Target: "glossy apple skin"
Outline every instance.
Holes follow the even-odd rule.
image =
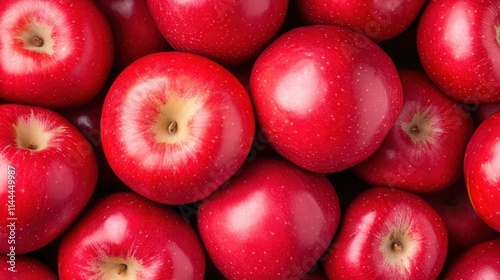
[[[500,239],[496,239],[483,242],[472,247],[461,255],[459,257],[451,266],[449,270],[444,274],[443,279],[447,280],[472,279],[498,279],[500,272]]]
[[[443,91],[459,101],[473,104],[500,101],[500,66],[495,59],[500,56],[499,43],[497,37],[500,18],[500,2],[493,0],[480,1],[476,0],[431,0],[423,12],[417,32],[417,47],[422,65],[429,76]]]
[[[500,238],[500,233],[488,226],[477,214],[471,204],[465,185],[465,180],[462,178],[452,186],[442,191],[423,195],[422,197],[435,209],[442,219],[448,231],[449,243],[447,264],[465,250],[479,243],[493,239]]]
[[[399,70],[400,77],[403,87],[403,107],[396,122],[378,150],[366,160],[352,168],[358,176],[370,184],[376,186],[391,186],[419,193],[427,193],[446,189],[463,176],[463,158],[467,144],[475,128],[471,115],[456,101],[445,94],[434,85],[422,71],[406,70]],[[411,126],[418,127],[419,133],[411,132]],[[426,124],[422,123],[421,118],[426,118]]]
[[[288,5],[288,0],[242,0],[230,1],[208,0],[194,1],[172,0],[147,0],[152,15],[160,31],[175,50],[197,53],[225,65],[239,65],[254,59],[278,32],[284,22]]]
[[[201,238],[210,257],[216,266],[227,279],[300,279],[308,273],[327,249],[336,231],[340,218],[340,208],[338,198],[334,189],[324,174],[314,173],[301,169],[281,158],[260,157],[242,167],[242,171],[230,180],[228,184],[215,195],[203,200],[199,207],[198,218],[198,227]]]
[[[185,280],[203,279],[205,268],[205,255],[199,238],[194,229],[185,222],[181,215],[163,205],[155,203],[133,192],[118,192],[104,197],[85,213],[63,238],[60,245],[58,255],[59,262],[58,271],[61,280],[96,279],[99,275],[94,273],[107,258],[116,258],[126,262],[133,259],[141,263],[146,273],[151,274],[139,274],[137,279],[174,279]]]
[[[245,160],[251,147],[255,130],[255,122],[251,101],[243,86],[228,70],[208,59],[194,54],[175,52],[164,52],[145,56],[127,67],[116,79],[106,97],[101,118],[101,138],[105,154],[111,167],[120,179],[133,190],[155,201],[168,204],[183,204],[199,200],[209,195],[238,170]],[[161,133],[166,133],[167,127],[159,134],[155,134],[154,127],[158,121],[170,119],[185,118],[184,126],[179,128],[179,132],[187,131],[185,139],[172,144],[156,140]],[[178,106],[167,109],[159,109],[166,106]]]
[[[490,116],[479,125],[472,136],[467,147],[464,160],[464,173],[466,185],[472,205],[480,217],[491,227],[500,232],[500,205],[497,198],[500,197],[500,184],[498,180],[500,176],[500,114],[498,112]]]
[[[348,2],[340,0],[296,0],[301,20],[308,25],[321,24],[341,26],[365,35],[372,40],[376,42],[383,41],[398,35],[408,28],[416,18],[426,1],[424,0],[401,0],[393,1],[357,0]]]
[[[10,258],[4,255],[3,254],[0,258],[2,264],[2,268],[0,271],[0,278],[3,279],[28,280],[57,280],[58,278],[54,272],[47,266],[36,258],[26,255],[17,255],[15,258],[15,272],[8,270],[10,266],[9,262]]]
[[[146,0],[94,0],[104,13],[108,19],[112,30],[114,42],[114,59],[113,70],[120,71],[134,61],[141,57],[152,53],[171,50],[171,47],[161,33],[155,23],[147,5]]]
[[[402,87],[396,68],[388,56],[377,45],[361,35],[341,27],[317,25],[297,28],[282,35],[271,44],[259,57],[255,63],[250,78],[250,91],[257,117],[258,122],[273,148],[284,157],[302,168],[315,172],[328,173],[340,171],[351,167],[370,156],[380,145],[394,123],[401,109],[402,103]]]
[[[15,191],[15,209],[13,213],[15,218],[15,244],[0,243],[0,252],[4,254],[10,252],[10,246],[14,245],[16,254],[27,253],[38,249],[48,244],[66,230],[82,211],[90,199],[95,188],[97,180],[97,165],[95,156],[91,146],[82,134],[66,119],[52,111],[39,107],[11,104],[2,104],[0,108],[0,168],[4,173],[0,178],[0,195],[5,198],[6,204],[10,189]],[[28,123],[36,120],[53,133],[45,149],[35,150],[19,147],[16,141],[16,133],[13,125],[20,123]],[[8,227],[0,227],[0,235],[2,240],[8,240],[10,232]],[[0,218],[5,221],[10,217],[7,205],[0,212]],[[14,176],[9,179],[8,175]]]
[[[432,207],[420,197],[407,191],[384,187],[376,187],[367,190],[358,196],[347,209],[331,249],[324,263],[324,268],[327,276],[332,279],[435,279],[439,274],[443,266],[447,253],[448,240],[446,229],[441,219]],[[414,243],[413,248],[407,248],[409,254],[414,254],[408,261],[409,268],[400,270],[392,268],[390,263],[385,260],[381,247],[384,243],[384,238],[402,230]],[[403,263],[403,259],[396,262]]]
[[[97,95],[104,84],[110,71],[113,60],[113,39],[108,21],[91,0],[75,1],[45,0],[41,1],[19,0],[4,0],[0,9],[0,24],[2,28],[0,32],[0,97],[7,101],[55,108],[70,107],[82,105]],[[24,29],[28,27],[31,21],[37,21],[41,24],[51,27],[53,36],[52,54],[43,53],[25,49],[24,44],[19,37]]]

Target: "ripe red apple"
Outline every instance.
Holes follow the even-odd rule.
[[[500,55],[500,2],[491,0],[486,1],[474,0],[432,0],[425,8],[419,23],[417,34],[417,44],[420,60],[425,70],[429,76],[443,91],[459,101],[468,103],[500,102],[500,65],[497,60]]]
[[[343,220],[327,258],[324,263],[324,268],[327,276],[332,279],[436,279],[444,264],[447,253],[448,240],[446,228],[441,219],[434,209],[420,197],[407,191],[383,187],[377,187],[368,190],[359,195],[351,204],[344,215]]]
[[[0,258],[2,265],[3,270],[0,270],[0,279],[30,280],[57,280],[58,278],[54,272],[47,266],[39,260],[33,257],[26,255],[18,255],[14,258],[10,258],[9,256],[2,255]]]
[[[0,227],[0,237],[4,242],[0,242],[0,252],[4,254],[21,254],[36,250],[48,244],[57,237],[76,219],[90,199],[94,190],[97,179],[97,165],[95,156],[91,146],[82,134],[68,121],[58,114],[45,108],[13,104],[2,104],[0,108],[0,169],[3,173],[0,177],[0,196],[4,199],[0,213],[0,218],[7,225]]]
[[[366,36],[376,42],[383,41],[396,36],[406,30],[415,19],[427,0],[407,0],[385,1],[378,1],[356,0],[352,1],[332,0],[296,0],[301,19],[308,25],[319,24],[325,24],[346,27]]]
[[[133,192],[118,192],[105,197],[90,208],[64,236],[61,242],[58,254],[59,264],[58,268],[60,280],[115,279],[146,279],[156,280],[174,279],[185,280],[203,279],[205,268],[205,256],[200,240],[193,228],[189,226],[179,214],[163,205],[157,204]]]
[[[400,70],[399,74],[403,87],[403,107],[396,122],[378,150],[366,160],[353,168],[356,174],[365,181],[374,186],[391,186],[419,193],[427,193],[442,190],[450,186],[463,176],[463,159],[466,146],[474,130],[474,125],[471,115],[457,102],[439,90],[427,77],[423,72],[412,70]]]
[[[240,168],[249,152],[254,136],[255,124],[252,106],[249,96],[241,84],[228,70],[206,58],[193,54],[177,52],[162,52],[148,55],[134,62],[119,75],[111,87],[105,100],[101,120],[101,138],[105,154],[111,167],[120,179],[133,190],[146,197],[158,202],[170,204],[184,204],[202,199],[214,191]]]
[[[454,258],[467,249],[479,243],[493,239],[500,238],[500,233],[494,230],[485,223],[481,219],[474,210],[470,201],[465,185],[465,182],[462,177],[459,181],[452,186],[442,191],[424,195],[423,198],[435,209],[442,219],[448,231],[449,240],[448,257],[447,262]]]
[[[112,30],[114,42],[114,69],[120,71],[134,61],[141,57],[151,53],[170,50],[171,47],[158,29],[150,13],[146,0],[94,0],[108,18]]]
[[[380,145],[396,120],[402,105],[402,88],[396,68],[386,53],[366,37],[341,27],[316,25],[294,29],[280,36],[261,54],[255,63],[250,78],[250,90],[259,123],[271,146],[284,157],[299,166],[311,171],[327,173],[340,171],[351,167],[370,156]]]
[[[238,0],[228,1],[210,0],[190,1],[168,0],[147,0],[152,15],[160,31],[175,50],[192,52],[202,55],[225,65],[239,65],[254,59],[279,31],[284,21],[288,5],[288,0]]]
[[[474,246],[461,255],[459,257],[446,272],[443,276],[445,280],[474,279],[498,279],[500,275],[500,239],[494,239],[496,240],[486,241]]]
[[[113,40],[108,21],[91,0],[71,1],[47,0],[3,0],[0,9],[0,74],[0,97],[7,101],[55,108],[79,106],[87,102],[97,95],[104,84],[111,69],[113,58]]]
[[[500,195],[500,113],[497,112],[486,119],[477,127],[468,144],[465,155],[464,162],[464,173],[466,185],[471,202],[478,215],[491,227],[500,232],[500,203],[497,202]]]
[[[202,201],[198,213],[198,227],[201,238],[210,257],[216,266],[227,279],[300,279],[308,273],[327,249],[336,231],[340,218],[340,207],[336,192],[324,174],[314,173],[301,169],[281,158],[269,158],[261,157],[243,166],[241,172],[231,179],[227,185],[216,194]]]

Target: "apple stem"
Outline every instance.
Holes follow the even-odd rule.
[[[34,46],[38,47],[42,47],[44,44],[44,40],[40,37],[37,36],[33,37],[32,41],[34,45]]]
[[[122,264],[119,265],[118,272],[117,270],[118,275],[120,275],[124,272],[126,271],[127,267],[127,265],[122,263]]]
[[[420,132],[418,125],[417,127],[417,125],[413,125],[410,130],[412,132],[410,133],[417,134]]]
[[[175,134],[177,131],[177,122],[175,121],[173,121],[169,124],[168,129],[168,133],[171,134]]]
[[[392,244],[392,249],[396,252],[401,252],[402,250],[402,244],[401,242],[396,240],[397,241],[393,241]]]
[[[35,150],[36,149],[36,145],[34,141],[33,140],[27,148],[27,149],[31,150]]]

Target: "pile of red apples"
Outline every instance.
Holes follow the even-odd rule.
[[[499,0],[1,0],[0,11],[0,279],[47,280],[98,280],[102,279],[181,280],[417,279],[500,279],[500,112],[500,10]]]

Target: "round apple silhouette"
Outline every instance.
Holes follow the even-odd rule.
[[[367,158],[376,151],[395,122],[402,106],[402,87],[397,70],[388,55],[379,47],[367,38],[346,28],[316,25],[296,28],[280,36],[260,55],[253,67],[250,79],[250,92],[257,115],[258,122],[273,148],[284,157],[299,166],[310,171],[325,173],[336,172],[347,169]]]
[[[281,158],[260,157],[249,163],[218,192],[201,202],[198,214],[198,229],[203,243],[210,257],[216,266],[227,279],[301,279],[311,270],[327,249],[335,233],[340,220],[340,205],[335,190],[325,175],[309,172],[298,167]]]
[[[96,157],[90,144],[80,131],[62,116],[45,108],[15,104],[1,104],[0,109],[0,165],[0,170],[5,173],[0,176],[0,194],[5,200],[0,211],[0,218],[10,226],[0,227],[0,238],[6,242],[0,242],[0,253],[20,254],[34,251],[48,244],[64,232],[83,210],[91,198],[97,182],[98,173]]]
[[[199,200],[211,194],[240,168],[251,148],[255,130],[255,124],[252,106],[248,93],[234,75],[213,61],[195,54],[176,52],[163,52],[148,55],[136,61],[119,74],[113,83],[105,99],[101,119],[101,137],[104,153],[112,169],[121,180],[133,190],[146,197],[155,201],[168,204],[184,204]]]
[[[3,0],[0,6],[0,71],[0,98],[13,103],[21,103],[54,108],[71,107],[82,105],[96,96],[104,85],[113,63],[113,39],[108,21],[92,0],[70,1],[46,0]]]
[[[485,241],[470,248],[465,252],[459,256],[457,260],[451,264],[449,269],[443,274],[444,279],[497,279],[500,274],[500,239],[495,239],[490,241]]]
[[[205,255],[198,236],[192,227],[187,224],[181,215],[166,206],[155,203],[133,192],[117,192],[103,198],[94,204],[92,208],[87,211],[63,237],[59,246],[58,259],[59,276],[61,280],[116,279],[139,279],[162,280],[166,279],[191,280],[202,280],[205,270]]]

